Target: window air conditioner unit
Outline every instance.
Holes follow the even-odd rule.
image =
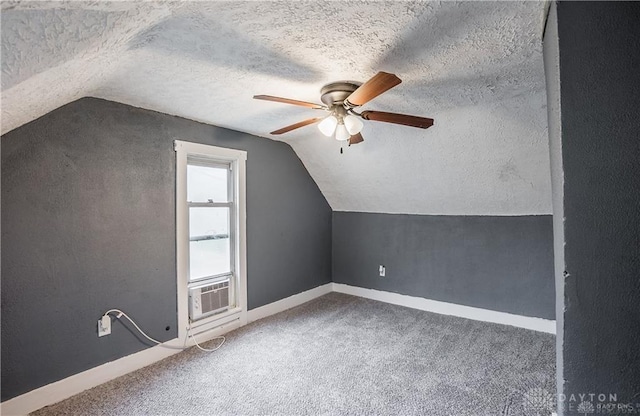
[[[229,306],[229,279],[213,283],[209,283],[194,287],[189,289],[189,308],[191,320],[197,320],[227,310]]]

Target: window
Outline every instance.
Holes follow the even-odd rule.
[[[246,254],[245,231],[245,170],[246,152],[242,151],[180,141],[176,140],[176,228],[179,338],[183,337],[187,328],[191,328],[192,332],[202,332],[237,320],[240,326],[246,322]]]
[[[195,282],[220,276],[224,277],[232,274],[233,269],[232,242],[235,238],[235,231],[232,226],[235,209],[235,204],[233,200],[233,186],[231,165],[205,160],[201,158],[191,158],[187,157],[187,202],[189,209],[189,282]]]

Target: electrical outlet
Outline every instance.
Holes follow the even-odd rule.
[[[386,270],[384,265],[380,265],[379,268],[379,273],[380,277],[385,277]]]
[[[111,333],[111,319],[108,315],[104,315],[100,320],[99,319],[97,324],[98,330],[98,337],[100,337],[108,335]]]

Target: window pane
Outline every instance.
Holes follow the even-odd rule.
[[[229,229],[229,207],[190,207],[189,211],[190,245],[190,280],[215,275],[231,272],[231,265]]]
[[[216,167],[192,165],[187,165],[187,200],[191,202],[228,202],[228,169],[223,167]]]

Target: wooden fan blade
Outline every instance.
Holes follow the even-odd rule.
[[[289,104],[301,106],[314,109],[324,109],[325,107],[321,105],[313,103],[274,96],[266,95],[256,95],[252,97],[255,99],[271,101]]]
[[[421,117],[402,114],[393,113],[377,111],[363,111],[360,116],[367,120],[371,120],[391,123],[426,129],[434,124],[434,119]]]
[[[355,144],[357,144],[363,142],[364,140],[361,134],[362,133],[357,133],[357,134],[350,136],[348,144],[350,145]]]
[[[396,75],[384,72],[378,72],[378,73],[355,90],[344,102],[350,107],[356,107],[361,106],[376,97],[394,87],[402,82]]]
[[[286,133],[295,129],[309,125],[317,122],[323,119],[322,117],[317,117],[319,118],[313,118],[305,120],[271,132],[270,134],[277,135],[281,134]]]

